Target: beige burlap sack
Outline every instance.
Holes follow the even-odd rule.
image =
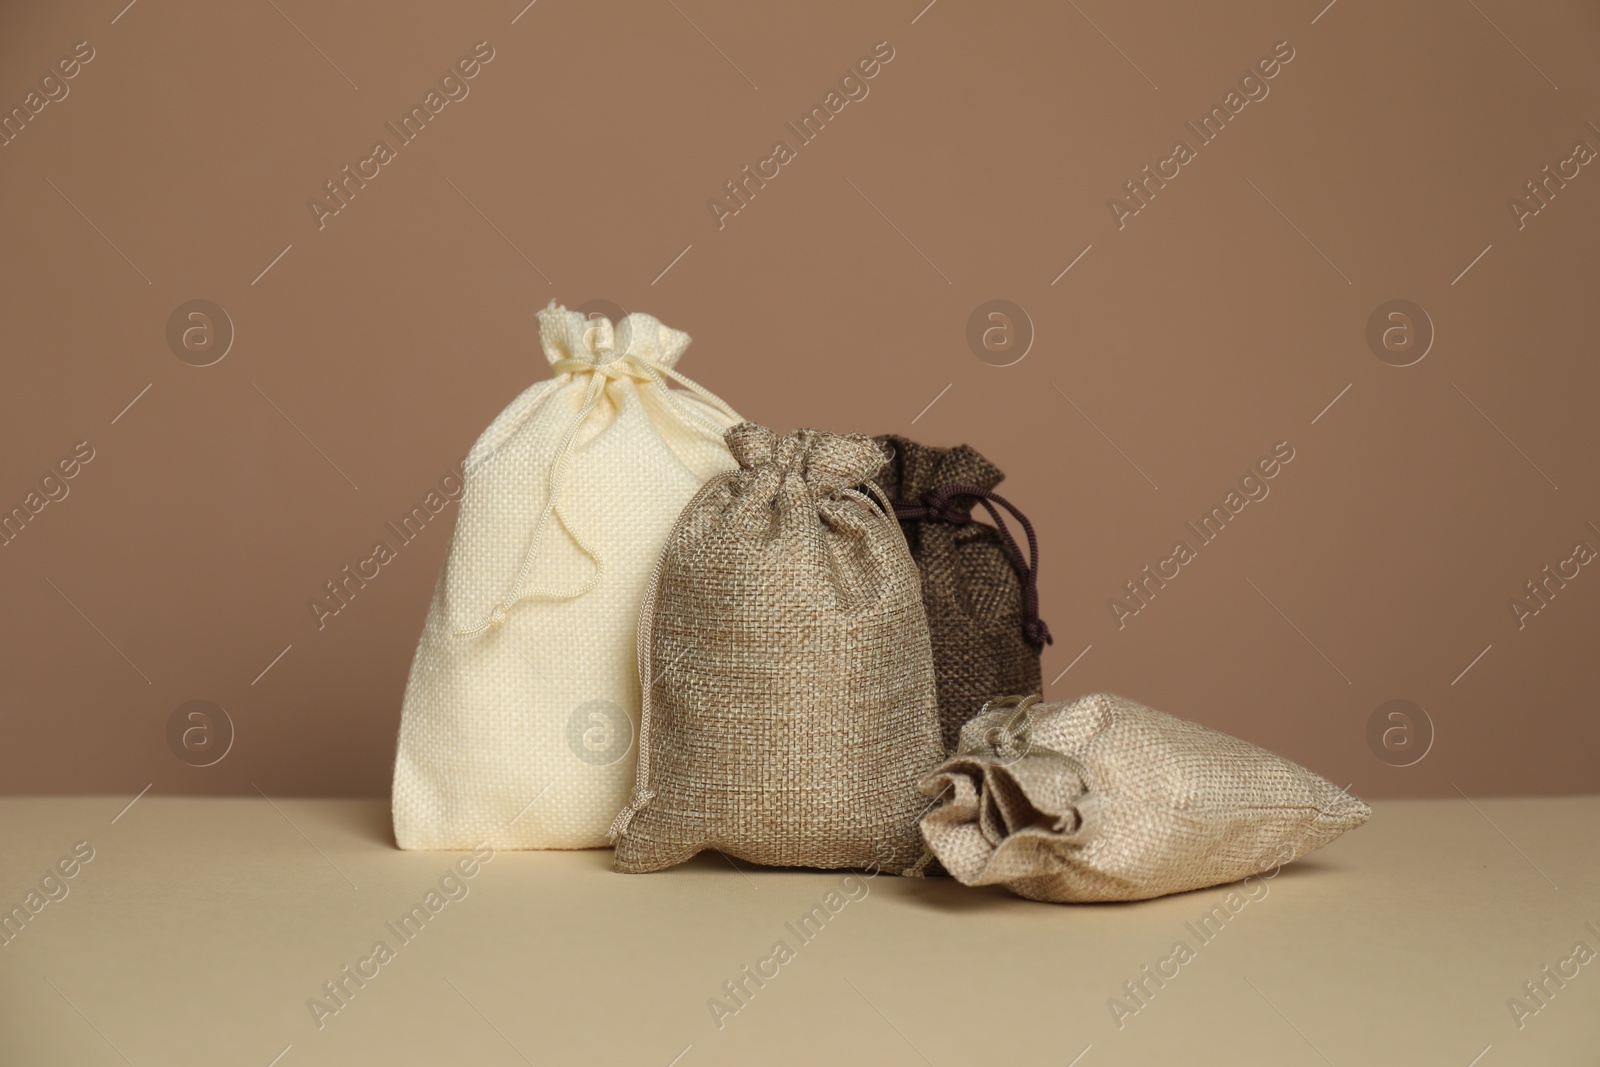
[[[1040,703],[1037,697],[996,700],[962,730],[959,752],[922,781],[921,789],[940,804],[920,820],[926,842],[946,869],[965,885],[1001,884],[1025,898],[1055,902],[1132,901],[1231,882],[1295,860],[1368,820],[1370,807],[1311,771],[1254,745],[1111,694],[1097,693],[1069,703]]]
[[[636,621],[652,567],[676,515],[707,479],[734,467],[721,434],[741,419],[727,405],[676,370],[691,338],[648,315],[633,312],[616,324],[553,305],[538,313],[540,342],[552,376],[525,389],[485,430],[469,455],[456,526],[416,650],[404,697],[394,773],[392,806],[396,841],[402,849],[533,849],[602,847],[613,816],[630,794],[639,699],[634,664]]]
[[[639,666],[643,695],[637,787],[613,826],[616,870],[633,874],[667,868],[709,847],[760,864],[825,868],[868,867],[899,873],[914,868],[925,855],[915,822],[926,803],[917,791],[917,778],[941,758],[931,648],[915,565],[887,501],[859,490],[886,459],[869,437],[802,430],[783,437],[747,422],[728,431],[725,439],[740,469],[711,480],[685,509],[667,539],[639,619]]]

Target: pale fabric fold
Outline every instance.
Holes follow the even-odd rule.
[[[554,377],[528,388],[491,423],[469,453],[456,527],[419,642],[404,699],[393,793],[394,828],[401,848],[578,848],[603,846],[611,817],[626,801],[633,772],[640,699],[633,654],[637,611],[654,559],[678,511],[707,479],[734,466],[721,433],[740,419],[727,405],[674,369],[691,339],[648,315],[634,313],[615,324],[552,305],[538,314],[541,345]]]
[[[964,885],[1002,885],[1024,897],[1057,903],[1136,900],[1231,882],[1296,860],[1367,821],[1371,808],[1311,771],[1254,745],[1111,694],[1097,693],[1069,703],[1042,703],[1036,697],[995,700],[962,729],[959,752],[922,780],[921,790],[939,803],[920,820],[924,839],[944,867]]]

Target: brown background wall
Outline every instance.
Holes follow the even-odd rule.
[[[1600,149],[1600,12],[1576,0],[1188,5],[896,3],[751,6],[719,2],[343,5],[114,1],[87,6],[10,5],[0,20],[0,107],[23,106],[41,76],[85,39],[94,56],[0,153],[4,390],[0,398],[0,507],[19,506],[58,460],[86,440],[94,457],[0,552],[4,791],[385,793],[402,685],[454,512],[445,514],[321,631],[306,603],[425,495],[518,390],[546,373],[532,313],[553,298],[647,310],[697,338],[681,368],[757,421],[971,442],[1009,472],[1005,490],[1042,529],[1048,696],[1110,688],[1278,750],[1367,795],[1594,792],[1600,567],[1587,566],[1520,628],[1507,602],[1582,540],[1600,550],[1594,353],[1600,166],[1585,166],[1521,227],[1506,201],[1584,142]],[[309,201],[483,40],[494,56],[418,137],[319,229]],[[1120,630],[1107,605],[1282,441],[1295,459]],[[1179,138],[1282,40],[1294,58],[1120,230],[1107,202]],[[194,698],[226,708],[237,736],[214,766],[188,767],[168,749],[168,718]],[[1420,304],[1437,335],[1420,363],[1393,367],[1368,347],[1368,317],[1393,298]],[[195,298],[221,306],[236,333],[224,359],[200,368],[178,359],[166,338],[169,316]],[[786,131],[882,40],[895,55],[812,144]],[[973,311],[991,298],[1013,301],[1031,322],[1032,346],[979,359],[965,339]],[[706,202],[782,137],[797,157],[720,230]],[[1412,745],[1369,743],[1369,719],[1395,698],[1415,703]]]

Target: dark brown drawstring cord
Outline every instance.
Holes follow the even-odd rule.
[[[1033,644],[1040,647],[1054,642],[1046,623],[1039,617],[1039,601],[1037,585],[1038,549],[1036,534],[1030,522],[1015,506],[998,494],[978,486],[956,485],[939,487],[924,493],[916,501],[894,501],[893,506],[896,519],[960,524],[971,521],[970,510],[956,507],[953,500],[959,497],[973,497],[986,508],[1009,551],[1023,585],[1023,634]],[[1030,552],[1026,563],[996,504],[1006,509],[1021,525],[1027,536]]]

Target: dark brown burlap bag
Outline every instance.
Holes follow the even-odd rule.
[[[919,870],[925,855],[915,820],[926,807],[916,783],[941,760],[931,651],[917,572],[887,502],[862,490],[885,460],[870,437],[801,430],[784,437],[747,422],[727,431],[726,441],[740,469],[713,479],[690,501],[669,535],[640,613],[639,652],[643,700],[637,786],[613,826],[615,870],[636,873],[665,869],[709,848],[759,864],[825,868],[866,867],[897,873]]]
[[[1040,653],[1052,637],[1037,612],[1037,541],[1032,526],[1011,504],[993,492],[1005,475],[967,444],[947,449],[922,445],[897,435],[877,437],[893,454],[876,480],[895,508],[920,575],[934,658],[942,739],[946,752],[955,750],[961,728],[996,694],[1042,693]],[[1002,516],[1000,508],[1010,512],[1026,533],[1030,557],[1024,559]],[[972,508],[982,504],[996,525],[992,526],[973,520]]]

